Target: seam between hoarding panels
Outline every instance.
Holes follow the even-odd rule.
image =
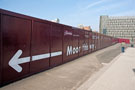
[[[32,67],[30,65],[32,64],[30,64],[32,60],[32,39],[33,27],[33,19],[31,20],[31,24],[30,37],[30,50],[29,48],[30,52],[30,56],[29,69],[29,73],[31,73],[30,67]]]
[[[1,40],[1,84],[3,80],[2,78],[3,74],[2,75],[3,71],[3,66],[5,65],[2,64],[4,59],[3,54],[4,50],[3,49],[3,29],[2,22],[2,18],[4,14],[2,12],[1,15],[1,22],[0,20],[1,24],[1,29],[0,27],[1,31],[1,38],[0,36]]]
[[[52,42],[52,28],[53,24],[51,24],[53,23],[49,24],[49,29],[50,27],[49,34],[49,53],[51,53],[52,44],[51,46]],[[50,58],[49,56],[49,69],[51,66],[51,54],[49,54]]]
[[[2,76],[3,70],[3,63],[2,65],[3,61],[3,58],[4,60],[3,55],[3,36],[2,23],[2,16],[3,14],[1,12],[0,19],[1,17],[0,24],[0,35],[1,33],[0,38],[0,44],[1,42],[0,49],[1,55],[1,59],[0,63],[1,63],[0,67],[1,71],[1,77],[0,78],[1,82],[0,83],[2,83],[2,78],[3,74]]]
[[[2,22],[2,16],[0,11],[0,87],[1,85],[2,81],[1,83],[2,79],[2,24],[1,26]]]
[[[63,43],[64,39],[63,41],[64,37],[64,26],[62,26],[61,30],[62,28],[61,32],[62,30],[62,39],[61,37],[62,41],[62,64],[64,63],[63,56],[64,51],[63,50],[64,50]]]
[[[79,49],[79,39],[80,35],[77,40],[78,40],[78,41],[77,45]],[[79,31],[77,29],[77,35],[79,35]],[[78,56],[79,58],[79,54],[78,52]]]

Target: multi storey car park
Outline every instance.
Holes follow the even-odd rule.
[[[118,39],[98,33],[77,28],[76,28],[69,26],[48,21],[16,13],[0,9],[0,86],[2,86],[6,84],[20,79],[34,74],[51,68],[62,64],[80,57],[91,53],[95,51],[112,45],[118,42]]]

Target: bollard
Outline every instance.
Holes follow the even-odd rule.
[[[133,43],[132,45],[131,43],[131,47],[134,47]]]
[[[121,50],[124,54],[125,51],[125,47],[122,47]]]

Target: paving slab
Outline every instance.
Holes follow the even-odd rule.
[[[120,54],[119,57],[115,58],[116,59],[112,61],[114,61],[102,74],[100,73],[101,74],[92,84],[90,81],[86,83],[76,90],[135,90],[135,48],[127,48],[125,52],[125,53]]]

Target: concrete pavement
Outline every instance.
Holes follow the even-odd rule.
[[[91,80],[86,80],[88,81],[81,86],[76,90],[135,90],[135,48],[127,48],[125,52],[126,53],[122,53],[116,58],[114,59],[117,59],[112,61],[115,61],[111,63],[111,64],[101,75],[101,72],[99,77],[98,75],[98,78],[92,83],[91,84]]]

